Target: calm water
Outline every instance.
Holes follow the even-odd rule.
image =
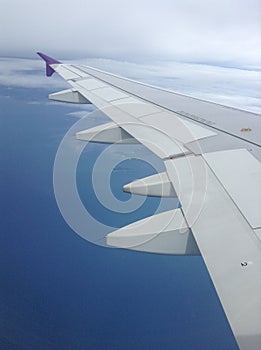
[[[179,257],[145,254],[96,246],[82,239],[68,227],[57,208],[52,185],[52,170],[55,155],[61,139],[76,119],[65,115],[73,109],[69,106],[45,105],[47,90],[35,89],[12,89],[0,88],[1,117],[1,237],[0,272],[1,276],[0,305],[0,350],[40,350],[133,349],[137,350],[152,349],[193,349],[232,350],[237,348],[201,257]],[[142,208],[129,215],[113,213],[100,205],[92,190],[90,179],[92,166],[106,145],[93,145],[87,147],[82,155],[77,176],[77,183],[83,201],[96,219],[114,227],[119,227],[153,213],[158,204],[158,199],[148,199]],[[130,196],[121,192],[122,185],[136,178],[152,174],[153,170],[150,165],[133,159],[122,164],[112,173],[111,184],[114,194],[124,202]],[[33,100],[42,104],[31,104]]]

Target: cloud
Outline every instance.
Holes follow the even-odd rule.
[[[66,113],[68,114],[66,115],[71,116],[77,118],[81,118],[85,117],[88,112],[86,111],[77,111],[73,112]]]
[[[30,59],[10,58],[6,58],[0,57],[0,84],[7,86],[10,88],[13,87],[41,88],[49,88],[47,89],[61,88],[66,86],[66,83],[59,78],[58,76],[54,76],[54,79],[46,79],[44,72],[44,68],[43,64],[40,60]]]
[[[193,62],[216,62],[225,64],[247,66],[260,65],[261,53],[261,22],[260,17],[261,5],[259,0],[197,0],[165,0],[161,1],[145,0],[134,0],[130,1],[114,0],[107,1],[101,0],[76,0],[72,2],[66,2],[62,0],[39,0],[35,1],[27,0],[5,0],[0,2],[0,17],[1,25],[4,30],[0,39],[1,50],[7,55],[21,55],[32,56],[35,51],[41,50],[51,54],[60,54],[64,57],[102,57],[140,61],[148,61],[158,59]]]
[[[96,67],[100,69],[109,71],[115,74],[123,76],[152,85],[157,86],[202,99],[242,109],[246,109],[253,112],[260,113],[261,109],[261,74],[260,70],[235,68],[204,64],[196,64],[183,62],[157,61],[146,64],[137,63],[107,59],[86,59],[80,61],[80,63]]]
[[[156,61],[149,64],[136,63],[109,59],[89,59],[76,60],[74,63],[86,64],[107,71],[152,85],[157,86],[195,97],[255,112],[260,113],[261,109],[261,101],[260,97],[261,85],[261,71],[252,69],[252,70],[216,66],[214,65],[161,61]],[[61,79],[58,75],[54,75],[50,78],[45,77],[44,70],[45,72],[44,64],[41,60],[21,59],[16,58],[12,59],[6,59],[0,58],[0,84],[10,87],[39,88],[43,88],[48,89],[48,93],[62,89],[68,88],[67,83]],[[92,111],[94,106],[88,105],[69,105],[77,110],[72,112],[74,116],[80,117],[87,111]],[[50,100],[48,103],[56,103]],[[63,105],[61,102],[56,104]]]
[[[3,54],[36,57],[35,52],[39,50],[44,51],[64,61],[65,58],[77,58],[77,62],[84,63],[147,83],[197,97],[253,111],[260,112],[260,100],[261,24],[260,16],[261,5],[259,0],[222,0],[218,1],[204,0],[164,0],[160,2],[144,0],[125,2],[114,0],[107,2],[99,0],[76,0],[72,3],[63,1],[39,0],[35,2],[24,0],[23,5],[17,0],[4,1],[0,2],[0,21],[5,31],[0,34],[0,43]],[[50,80],[45,77],[43,63],[38,59],[18,59],[0,58],[0,84],[11,87],[47,88],[50,93],[67,87],[66,83],[55,74]]]
[[[78,118],[82,118],[86,116],[88,113],[88,115],[95,110],[95,106],[90,104],[91,105],[84,105],[81,110],[78,110],[71,112],[67,113],[67,115],[73,117]],[[79,109],[79,105],[78,108]]]

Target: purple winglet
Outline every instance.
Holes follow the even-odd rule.
[[[46,74],[48,77],[52,75],[55,71],[54,70],[50,65],[54,64],[58,64],[62,63],[58,61],[57,60],[50,57],[40,52],[37,52],[37,53],[46,63]]]

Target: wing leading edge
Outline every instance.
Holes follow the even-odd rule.
[[[78,133],[77,138],[97,142],[140,142],[162,159],[166,168],[164,175],[144,180],[144,189],[141,180],[125,187],[139,194],[177,194],[183,208],[151,217],[123,228],[108,235],[107,240],[108,244],[129,249],[170,254],[201,254],[205,262],[234,334],[241,350],[258,350],[261,346],[261,244],[260,236],[261,220],[261,166],[260,135],[261,127],[260,116],[253,114],[180,95],[131,81],[88,67],[64,64],[43,54],[39,53],[46,63],[46,73],[49,77],[55,71],[71,85],[72,91],[58,95],[61,101],[79,103],[93,103],[112,119],[112,123]],[[222,128],[219,120],[207,121],[206,112],[224,120],[223,112],[234,121],[237,116],[253,125],[253,133],[245,136],[231,126]],[[174,110],[171,106],[173,99],[177,104],[179,110]],[[160,101],[154,96],[161,95]]]

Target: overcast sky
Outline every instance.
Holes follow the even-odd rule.
[[[42,51],[63,61],[67,60],[92,65],[104,70],[197,97],[260,113],[261,107],[260,96],[261,86],[261,0],[135,0],[125,1],[113,0],[107,1],[103,0],[0,0],[0,57],[8,57],[8,59],[0,59],[0,85],[31,87],[40,86],[62,88],[64,83],[59,77],[45,78],[33,70],[44,70],[43,64],[35,52]],[[10,56],[28,58],[18,62]]]
[[[249,67],[260,66],[261,52],[261,0],[255,0],[139,0],[123,1],[117,0],[76,0],[72,1],[60,0],[0,0],[0,38],[1,56],[8,56],[12,55],[29,57],[33,57],[35,52],[39,50],[54,55],[62,56],[67,58],[92,57],[99,57],[138,61],[151,60],[175,60],[191,62],[199,62]]]

